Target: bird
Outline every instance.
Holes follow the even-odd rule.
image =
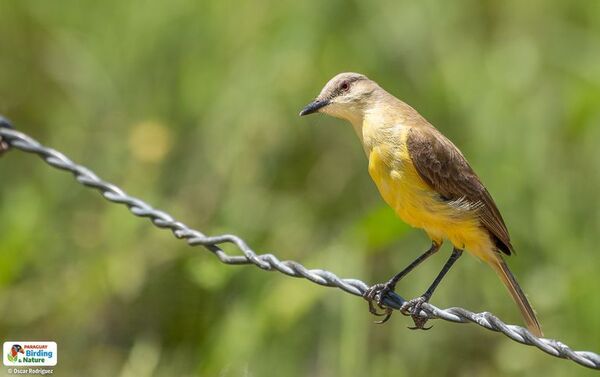
[[[413,227],[423,229],[431,240],[430,248],[386,282],[373,285],[362,296],[368,301],[370,312],[385,318],[377,323],[387,322],[393,311],[384,305],[383,298],[395,289],[397,283],[422,262],[439,250],[445,240],[449,241],[453,247],[452,254],[424,294],[403,304],[402,310],[414,319],[416,329],[430,329],[424,326],[426,321],[418,316],[424,302],[428,302],[439,284],[455,262],[460,258],[464,250],[484,261],[495,271],[517,305],[530,332],[538,336],[542,336],[541,326],[531,305],[505,261],[504,257],[515,253],[507,227],[492,197],[459,149],[446,137],[411,106],[392,95],[375,82],[362,74],[351,72],[339,73],[328,81],[316,98],[301,110],[300,116],[321,113],[350,122],[360,141],[368,160],[368,171],[383,199],[403,221]],[[380,308],[384,313],[376,309],[374,303]]]

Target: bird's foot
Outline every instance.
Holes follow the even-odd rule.
[[[369,308],[370,313],[376,316],[385,317],[379,321],[375,321],[375,323],[380,324],[387,322],[393,313],[392,309],[384,305],[383,300],[386,295],[390,292],[394,291],[395,286],[389,282],[383,283],[376,284],[367,289],[363,296],[364,299],[368,302]],[[378,311],[377,307],[383,310],[383,312]]]
[[[427,327],[424,325],[428,322],[428,318],[422,317],[418,314],[421,312],[421,308],[424,303],[428,302],[429,298],[426,294],[408,301],[403,304],[400,310],[403,314],[408,315],[413,319],[415,326],[410,326],[407,328],[414,330],[419,329],[424,330],[428,330],[432,328],[432,326]]]

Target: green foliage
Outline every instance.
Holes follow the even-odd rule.
[[[600,2],[507,1],[271,1],[56,1],[0,1],[0,111],[20,128],[138,196],[208,234],[236,233],[259,251],[374,283],[385,280],[430,246],[424,234],[401,223],[383,203],[368,176],[365,157],[350,126],[318,115],[300,119],[296,114],[335,73],[352,70],[364,73],[417,109],[463,150],[494,196],[509,226],[518,255],[508,260],[537,311],[546,334],[581,349],[600,351],[600,297],[597,293],[600,258],[596,243],[600,228],[600,159],[597,146],[600,134]],[[592,376],[592,372],[476,328],[436,322],[428,333],[407,331],[410,320],[396,314],[386,326],[373,325],[364,301],[340,292],[253,268],[224,266],[202,249],[193,249],[74,183],[71,177],[52,170],[32,156],[14,152],[0,157],[0,333],[6,339],[45,339],[58,341],[61,356],[56,373],[66,376],[171,376],[175,375],[230,376],[430,376]],[[438,305],[493,311],[510,322],[521,323],[516,308],[490,268],[467,256],[454,268],[431,301]],[[407,298],[422,293],[447,258],[448,246],[397,287]]]

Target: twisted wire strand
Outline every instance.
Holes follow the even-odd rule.
[[[98,191],[110,202],[125,205],[134,215],[147,218],[157,227],[171,230],[175,237],[184,240],[191,246],[203,246],[214,254],[223,264],[240,265],[252,264],[266,271],[278,271],[289,276],[303,278],[320,285],[338,288],[348,293],[362,297],[369,285],[358,279],[341,278],[329,271],[318,269],[309,269],[297,262],[288,260],[282,261],[272,254],[257,254],[238,236],[231,234],[208,236],[197,230],[191,228],[164,212],[156,209],[140,199],[131,196],[115,185],[103,180],[86,167],[76,164],[60,152],[42,145],[24,133],[14,130],[6,120],[0,117],[0,155],[2,143],[25,152],[36,154],[52,167],[71,172],[79,183]],[[558,340],[536,337],[524,327],[506,324],[490,312],[475,313],[460,307],[441,309],[425,302],[421,308],[420,317],[430,319],[440,319],[457,323],[474,323],[486,329],[501,333],[519,343],[535,347],[555,357],[571,360],[583,366],[600,370],[600,355],[589,351],[575,351]],[[392,291],[382,300],[386,306],[399,311],[406,300]],[[218,245],[232,243],[241,251],[243,255],[229,255]]]

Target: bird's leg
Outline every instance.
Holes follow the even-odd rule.
[[[424,326],[428,319],[419,316],[423,303],[428,302],[437,287],[452,266],[460,257],[463,251],[454,247],[451,255],[433,282],[424,294],[419,297],[406,302],[402,306],[401,310],[402,312],[411,316],[416,326],[408,327],[411,329],[420,329],[427,330],[431,328]]]
[[[394,291],[396,284],[411,271],[426,259],[439,250],[441,244],[433,240],[431,247],[400,272],[393,276],[390,280],[385,283],[381,283],[373,285],[364,293],[363,298],[368,301],[370,314],[371,313],[377,316],[383,316],[386,318],[376,322],[380,324],[386,322],[390,317],[392,313],[392,309],[388,308],[383,305],[383,299],[387,293]],[[373,303],[374,301],[380,308],[386,310],[382,313],[378,312]]]

